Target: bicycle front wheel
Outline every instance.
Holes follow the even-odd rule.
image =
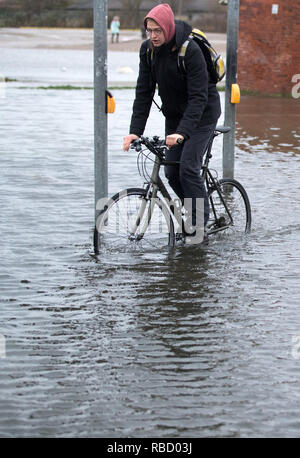
[[[208,225],[208,234],[224,231],[232,233],[249,233],[251,229],[251,208],[248,196],[243,186],[237,181],[233,179],[226,179],[226,178],[218,181],[216,186],[212,187],[209,191],[208,194],[210,202],[210,217]]]
[[[95,253],[98,254],[104,250],[122,251],[135,248],[160,248],[174,245],[175,238],[173,221],[167,205],[158,197],[154,198],[148,197],[146,189],[138,188],[131,188],[120,192],[108,200],[100,211],[97,221],[94,233],[94,245]]]

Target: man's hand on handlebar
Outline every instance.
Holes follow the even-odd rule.
[[[137,140],[139,138],[138,136],[134,134],[127,135],[129,136],[124,137],[123,142],[123,151],[128,151],[131,143],[133,142],[131,141]]]
[[[175,134],[168,135],[166,138],[166,144],[169,148],[177,144],[179,144],[183,143],[184,139],[184,136],[180,134],[175,133]]]

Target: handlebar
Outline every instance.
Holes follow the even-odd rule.
[[[140,138],[131,142],[130,149],[134,149],[139,153],[142,149],[142,145],[146,146],[146,148],[162,160],[166,159],[165,158],[165,150],[169,149],[167,145],[165,144],[165,140],[160,138],[159,136],[153,136],[152,138],[141,136]],[[221,134],[225,134],[231,130],[231,128],[227,126],[216,126],[213,137],[215,137]],[[183,141],[178,142],[179,144]]]
[[[165,143],[165,140],[160,138],[159,136],[153,136],[151,140],[149,137],[147,137],[141,136],[140,138],[131,142],[131,149],[136,149],[136,151],[141,151],[141,145],[144,145],[151,150],[154,154],[157,152],[152,150],[155,149],[168,149],[168,147]],[[214,137],[220,134],[224,134],[228,133],[231,129],[231,127],[227,126],[216,126],[214,133]],[[177,142],[179,144],[183,143],[184,140],[178,139]]]
[[[135,149],[138,152],[140,152],[142,148],[142,145],[146,146],[150,151],[161,159],[164,159],[165,155],[165,151],[169,147],[165,144],[165,140],[160,138],[159,136],[153,136],[152,138],[141,136],[140,138],[131,142],[131,149]]]

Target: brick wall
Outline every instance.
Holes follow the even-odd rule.
[[[238,82],[241,89],[261,92],[271,94],[290,94],[294,84],[291,80],[294,74],[300,74],[300,0],[240,0],[239,48],[238,55]],[[272,8],[273,4],[278,5],[278,14],[272,14]]]

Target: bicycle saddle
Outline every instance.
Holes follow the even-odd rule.
[[[217,132],[224,134],[230,131],[231,129],[231,127],[227,126],[217,126],[215,130]]]

